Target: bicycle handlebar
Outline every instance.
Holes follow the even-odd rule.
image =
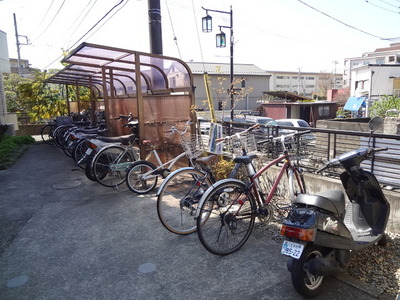
[[[374,154],[377,152],[383,151],[387,151],[388,149],[387,147],[381,148],[375,148],[369,147],[371,148],[362,148],[360,149],[347,152],[339,156],[334,158],[329,161],[322,167],[316,170],[315,173],[320,173],[326,169],[333,166],[337,166],[341,164],[345,161],[349,159],[353,159],[353,158],[358,156],[363,157],[364,155],[364,159],[365,159]]]
[[[291,133],[283,135],[282,135],[278,137],[273,138],[274,141],[281,140],[279,141],[283,141],[287,139],[288,138],[294,137],[295,136],[299,136],[310,133],[312,131],[308,130],[305,130],[307,131],[295,132]]]
[[[241,135],[252,131],[253,130],[260,127],[260,124],[257,123],[243,131],[236,133],[230,136],[227,136],[223,138],[216,139],[216,142],[222,142],[226,140],[228,140]]]

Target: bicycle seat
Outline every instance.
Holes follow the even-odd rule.
[[[95,134],[101,131],[98,127],[94,128],[80,128],[76,129],[76,132],[83,133],[91,134]]]
[[[132,134],[131,135],[127,135],[114,137],[98,137],[98,139],[104,142],[109,143],[120,143],[124,145],[128,145],[130,142],[135,140],[136,139],[136,135]]]
[[[239,156],[235,158],[234,158],[233,162],[236,163],[240,163],[247,164],[251,163],[252,160],[258,157],[257,156],[256,154],[252,154],[252,155]]]
[[[345,198],[344,193],[340,190],[327,190],[314,195],[306,194],[299,194],[295,199],[294,203],[299,204],[303,204],[315,206],[323,209],[333,213],[339,216],[343,214],[345,210]]]
[[[217,159],[217,155],[211,155],[209,156],[196,158],[195,161],[197,163],[205,165],[211,165],[215,163]]]

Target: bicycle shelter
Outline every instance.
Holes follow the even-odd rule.
[[[130,113],[139,120],[139,141],[148,140],[157,141],[156,149],[162,149],[161,153],[175,155],[178,137],[171,137],[169,131],[172,125],[182,130],[188,120],[193,120],[194,114],[190,111],[194,103],[194,97],[193,76],[187,64],[175,58],[94,44],[83,43],[61,61],[67,66],[49,78],[48,83],[60,84],[75,86],[78,92],[80,86],[90,87],[91,95],[91,113],[101,110],[105,111],[107,126],[110,131],[110,136],[129,134],[129,129],[122,126],[121,122],[114,119],[121,114],[126,115]],[[79,97],[77,92],[78,103],[73,103],[68,101],[69,111],[79,112]],[[147,151],[144,146],[140,146],[142,158]],[[188,130],[194,133],[194,125]]]

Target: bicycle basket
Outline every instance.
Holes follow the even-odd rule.
[[[196,158],[201,156],[205,151],[203,140],[201,135],[191,134],[192,135],[188,135],[182,136],[182,147],[188,157],[192,158]]]
[[[253,153],[257,151],[256,143],[254,134],[252,133],[248,133],[244,134],[235,135],[230,139],[225,141],[225,150],[233,155],[234,157],[243,155],[242,148],[243,150],[243,147],[247,154]]]

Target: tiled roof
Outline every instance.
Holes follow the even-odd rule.
[[[225,75],[230,74],[230,64],[226,63],[213,63],[191,62],[187,62],[187,63],[191,70],[193,74],[202,74],[206,72],[211,75],[214,74],[218,74]],[[255,75],[264,76],[269,75],[269,73],[254,65],[250,64],[234,64],[234,75]]]

